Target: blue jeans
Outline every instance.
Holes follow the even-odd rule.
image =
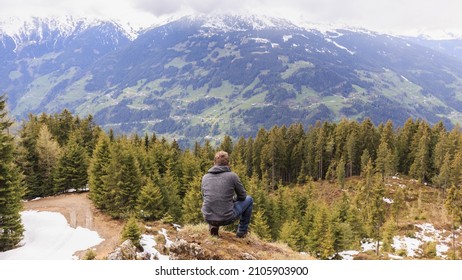
[[[237,232],[243,233],[247,232],[251,217],[252,213],[253,203],[253,199],[252,197],[248,195],[245,199],[244,201],[238,201],[234,202],[234,220],[240,219],[240,221]]]

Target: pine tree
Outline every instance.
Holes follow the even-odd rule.
[[[444,160],[440,168],[439,173],[433,180],[443,191],[443,193],[451,182],[451,154],[447,153],[444,158]]]
[[[381,177],[385,179],[386,175],[389,175],[387,171],[388,171],[387,165],[389,158],[388,156],[391,152],[386,141],[382,141],[379,146],[377,154],[376,165],[376,170],[383,176]]]
[[[26,191],[25,197],[27,199],[44,196],[43,190],[40,187],[43,186],[42,181],[41,174],[39,170],[39,158],[37,148],[37,139],[41,125],[38,121],[37,117],[31,114],[30,113],[28,121],[24,123],[20,132],[20,138],[18,150],[18,164],[24,177],[24,184]]]
[[[231,137],[229,135],[225,135],[223,140],[221,144],[220,145],[219,149],[226,152],[231,155],[231,154],[233,151],[233,145]]]
[[[335,252],[335,247],[334,249],[335,243],[335,237],[334,230],[335,224],[331,221],[329,222],[328,222],[326,231],[320,245],[320,254],[321,259],[328,259],[332,257]]]
[[[369,218],[368,222],[370,226],[371,233],[371,237],[375,238],[377,241],[377,256],[379,252],[379,247],[382,227],[385,222],[386,208],[385,202],[383,201],[384,193],[385,192],[383,183],[380,179],[375,179],[372,190],[370,200],[367,202],[369,210]]]
[[[430,152],[431,148],[430,143],[430,129],[426,123],[422,123],[419,127],[419,129],[414,140],[414,146],[414,150],[415,157],[409,171],[409,175],[416,179],[418,179],[421,183],[425,182],[429,175],[430,165]]]
[[[5,96],[0,96],[0,251],[4,251],[12,249],[22,240],[24,229],[21,223],[20,211],[22,206],[21,199],[24,192],[22,187],[21,176],[18,168],[14,163],[14,146],[13,137],[9,135],[9,129],[12,124],[7,117]]]
[[[345,185],[345,162],[343,158],[343,156],[337,165],[336,170],[336,174],[337,182],[339,185],[341,189],[343,189]]]
[[[294,250],[301,251],[304,249],[305,243],[304,239],[305,239],[300,223],[296,220],[289,220],[285,222],[284,222],[280,230],[279,237],[280,241],[285,243]]]
[[[183,205],[182,210],[183,212],[182,219],[184,223],[196,224],[204,221],[204,219],[201,211],[202,205],[202,198],[201,187],[202,175],[196,175],[190,183],[188,187],[188,191],[187,191],[183,201]]]
[[[88,172],[89,190],[90,190],[89,197],[93,202],[96,207],[103,210],[107,208],[107,204],[111,202],[107,198],[109,190],[105,188],[105,186],[103,178],[108,175],[108,167],[110,163],[110,141],[108,137],[103,133],[101,133],[97,144],[93,153]]]
[[[259,210],[261,211],[254,212],[252,215],[252,223],[251,228],[253,233],[254,233],[258,236],[263,240],[267,241],[271,240],[271,232],[266,219],[265,215],[264,210]]]
[[[152,181],[154,180],[148,179],[146,185],[142,187],[138,200],[137,205],[137,211],[142,219],[147,220],[158,220],[164,216],[165,210],[162,203],[163,197],[160,188]]]
[[[135,216],[131,216],[126,223],[122,231],[122,239],[123,241],[127,240],[131,240],[133,244],[137,247],[141,247],[140,243],[141,237],[141,231],[139,227],[136,219]]]
[[[57,141],[54,140],[47,126],[48,125],[42,125],[40,129],[38,137],[36,146],[38,157],[38,168],[42,179],[38,184],[42,185],[37,187],[41,190],[40,192],[42,196],[47,196],[53,194],[53,173],[58,163],[61,152],[61,149]]]
[[[286,145],[284,139],[283,130],[276,126],[271,129],[268,135],[268,140],[262,148],[261,153],[261,172],[266,173],[270,181],[270,185],[271,189],[275,189],[278,181],[283,178],[284,174],[281,172],[286,170],[284,163],[285,156],[286,150]]]
[[[329,220],[329,215],[327,206],[323,204],[317,204],[314,211],[310,230],[307,235],[307,249],[314,254],[319,255],[322,253],[322,242],[327,232],[327,228]]]
[[[109,214],[115,217],[123,218],[128,216],[135,211],[136,205],[141,188],[143,184],[143,180],[139,166],[133,151],[128,143],[123,140],[112,146],[111,158],[111,162],[108,168],[108,174],[105,178],[105,189],[111,191],[111,202],[108,206]]]
[[[393,202],[391,205],[391,214],[394,216],[397,227],[398,225],[400,215],[405,208],[405,194],[402,188],[398,188],[395,193],[393,197]]]
[[[389,219],[390,220],[387,220],[383,227],[382,238],[383,243],[382,248],[385,251],[389,252],[393,252],[392,243],[393,245],[393,239],[395,235],[396,237],[397,231],[398,229],[396,224],[393,220]]]
[[[163,199],[163,202],[166,213],[170,215],[174,220],[174,222],[179,222],[181,218],[182,211],[181,206],[182,208],[181,200],[179,194],[179,183],[176,177],[173,173],[171,169],[171,163],[167,163],[167,169],[165,173],[162,177],[160,181],[160,186]]]
[[[64,150],[63,154],[58,163],[58,164],[54,179],[55,185],[54,189],[56,194],[70,190],[74,190],[79,191],[84,189],[87,187],[88,179],[88,161],[86,151],[80,144],[77,135],[73,134],[70,138],[67,146]]]
[[[454,256],[453,255],[454,260],[456,257],[455,252],[456,254],[456,243],[455,239],[456,233],[455,235],[456,224],[462,222],[462,193],[460,189],[454,185],[452,185],[447,194],[445,201],[445,207],[448,213],[452,219],[452,248]]]
[[[359,174],[359,172],[357,169],[358,164],[360,156],[358,153],[359,148],[358,147],[358,136],[357,132],[354,128],[350,128],[350,133],[347,139],[346,145],[347,155],[348,160],[347,161],[348,168],[347,177],[348,177]]]

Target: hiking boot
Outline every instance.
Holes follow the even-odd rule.
[[[236,235],[237,238],[245,238],[247,234],[247,232],[237,232]]]
[[[212,236],[218,236],[219,228],[219,226],[215,226],[209,225],[209,231]]]

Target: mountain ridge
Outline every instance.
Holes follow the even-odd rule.
[[[92,114],[97,122],[107,129],[111,128],[120,132],[156,133],[191,144],[191,141],[220,138],[226,133],[236,137],[255,135],[258,128],[299,122],[307,126],[319,120],[362,119],[369,117],[376,123],[385,122],[390,119],[400,126],[409,118],[421,118],[433,123],[440,121],[450,127],[457,123],[462,113],[462,96],[458,93],[462,86],[462,63],[456,51],[459,41],[443,45],[364,30],[337,29],[323,31],[305,28],[285,20],[258,16],[239,16],[216,15],[185,17],[139,32],[136,38],[129,37],[114,24],[105,23],[97,28],[83,30],[82,40],[68,40],[68,48],[55,49],[46,44],[41,57],[19,57],[9,49],[0,59],[10,62],[0,68],[0,79],[8,81],[0,90],[9,93],[11,111],[18,118],[24,118],[28,112],[58,112],[65,108],[81,115]],[[8,40],[2,40],[4,49],[8,50]]]

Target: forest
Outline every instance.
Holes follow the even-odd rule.
[[[129,219],[134,217],[140,221],[164,220],[182,224],[202,223],[200,186],[202,177],[212,165],[215,152],[222,149],[230,153],[232,170],[239,175],[247,191],[255,200],[251,231],[264,240],[284,242],[297,251],[304,251],[322,259],[334,258],[338,252],[359,247],[364,238],[382,241],[382,250],[392,250],[390,246],[393,235],[399,230],[401,213],[405,211],[409,194],[404,189],[387,187],[387,181],[394,176],[407,176],[423,184],[432,186],[445,197],[444,204],[454,223],[460,222],[462,210],[462,195],[460,189],[462,178],[462,134],[458,125],[449,132],[441,122],[432,126],[425,121],[409,119],[402,127],[395,127],[391,121],[375,126],[369,118],[360,122],[346,119],[337,122],[319,122],[309,128],[296,123],[289,126],[275,126],[268,130],[261,128],[255,137],[233,139],[226,135],[218,146],[213,146],[207,141],[182,149],[175,140],[170,140],[151,134],[115,135],[112,131],[104,132],[94,121],[92,116],[81,118],[65,110],[58,114],[29,115],[14,135],[10,134],[10,124],[5,107],[5,98],[1,97],[0,104],[0,251],[11,249],[20,241],[23,231],[20,221],[20,200],[56,195],[71,191],[89,191],[89,197],[97,208],[116,219]]]

